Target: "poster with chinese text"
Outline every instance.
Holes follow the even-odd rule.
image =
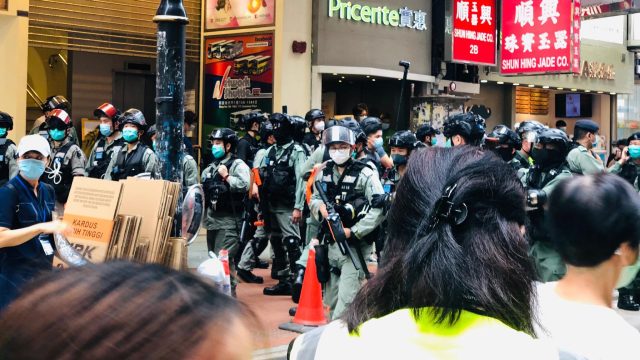
[[[488,65],[496,65],[496,9],[497,5],[495,0],[453,0],[453,7],[452,56],[452,61],[455,62]]]

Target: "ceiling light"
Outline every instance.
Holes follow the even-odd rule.
[[[370,78],[369,74],[368,76],[367,74],[366,78]]]
[[[341,76],[342,79],[345,79],[345,76]]]
[[[335,76],[339,75],[337,73],[333,73],[334,77]]]
[[[342,83],[342,80],[340,80],[337,82]]]
[[[484,79],[479,81],[481,82],[479,83],[486,83],[489,81]]]
[[[610,92],[610,95],[616,95],[616,92]]]
[[[574,91],[574,92],[578,90],[576,88],[572,88],[571,90],[570,88],[570,91]]]
[[[517,83],[513,83],[513,86],[518,86],[521,84]]]
[[[531,88],[535,87],[535,85],[531,84],[529,84],[528,87]]]
[[[558,87],[557,90],[564,90],[564,88],[560,87]]]
[[[585,90],[585,93],[589,93],[592,91],[590,90]]]
[[[546,85],[541,88],[545,89],[549,89],[549,86]]]
[[[377,80],[375,78],[371,80],[374,82]]]
[[[504,82],[502,81],[498,81],[497,84],[500,85],[504,84]]]
[[[603,94],[605,92],[601,91],[596,92],[599,94]]]

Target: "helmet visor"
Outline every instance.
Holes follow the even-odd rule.
[[[353,132],[349,129],[345,127],[341,126],[334,126],[330,128],[323,131],[323,145],[329,145],[335,143],[346,143],[350,145],[355,145],[355,136]]]

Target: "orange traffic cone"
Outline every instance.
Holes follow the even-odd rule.
[[[321,285],[317,279],[315,257],[315,249],[311,248],[309,251],[309,255],[307,263],[307,269],[304,276],[302,289],[299,303],[293,323],[297,324],[314,326],[323,325],[327,323],[322,300],[322,292]]]

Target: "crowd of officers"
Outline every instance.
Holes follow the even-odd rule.
[[[332,319],[337,319],[352,301],[364,280],[370,277],[366,262],[374,255],[378,263],[384,265],[385,217],[412,153],[445,142],[445,147],[470,146],[493,152],[511,166],[527,191],[527,233],[540,282],[556,281],[564,275],[565,266],[551,244],[545,223],[546,201],[557,184],[567,177],[605,172],[620,174],[640,191],[640,132],[632,135],[607,166],[593,151],[600,127],[591,120],[577,120],[572,141],[563,129],[548,128],[536,121],[525,121],[513,129],[500,124],[487,134],[484,118],[470,113],[454,115],[446,119],[442,132],[424,124],[415,133],[407,130],[398,131],[389,138],[386,151],[383,136],[383,122],[378,118],[368,116],[366,107],[360,107],[353,117],[340,120],[327,119],[321,110],[311,109],[304,118],[281,113],[267,115],[256,111],[241,118],[242,139],[233,129],[217,128],[208,137],[212,160],[199,175],[190,143],[185,143],[183,187],[201,182],[205,191],[207,244],[210,251],[229,250],[233,295],[239,279],[249,283],[263,283],[264,279],[251,273],[254,268],[268,268],[269,264],[258,257],[270,243],[272,250],[271,276],[279,283],[264,289],[264,295],[291,296],[296,304],[299,299],[310,247],[315,249],[319,280],[324,284],[325,302],[330,306]],[[129,109],[123,113],[107,102],[93,112],[100,121],[99,134],[87,160],[80,146],[69,113],[70,104],[63,96],[52,96],[42,107],[43,117],[36,122],[31,134],[40,134],[50,142],[53,156],[40,180],[53,185],[58,205],[65,205],[75,175],[116,181],[141,174],[159,179],[160,166],[156,152],[162,149],[155,126],[149,127],[141,110]],[[6,136],[13,126],[11,115],[0,112],[0,185],[17,174],[16,147]],[[640,305],[635,299],[636,283],[620,290],[618,308],[639,311]],[[194,120],[185,123],[185,131],[193,130]],[[141,141],[145,132],[151,147]]]

